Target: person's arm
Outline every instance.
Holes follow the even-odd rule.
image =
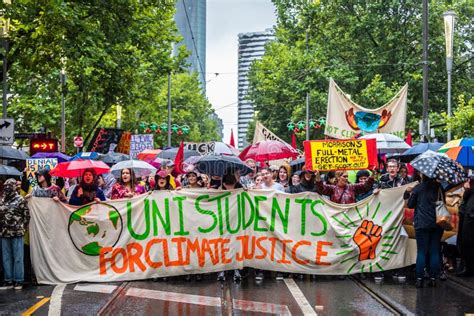
[[[19,204],[20,210],[24,220],[24,226],[27,231],[28,227],[30,219],[30,214],[28,206],[28,203],[25,201],[27,200],[22,199],[21,203]]]
[[[117,199],[121,199],[124,195],[125,192],[122,192],[125,190],[121,190],[121,185],[118,183],[117,183],[112,187],[111,194],[111,198],[112,200]]]
[[[78,195],[78,191],[80,187],[81,186],[76,186],[73,191],[71,195],[69,200],[69,204],[72,205],[81,206],[82,204],[82,202],[79,196]]]
[[[353,184],[352,185],[354,189],[355,194],[357,195],[366,193],[373,189],[374,184],[375,180],[374,177],[369,177],[365,183],[361,183]]]
[[[407,207],[413,209],[417,206],[417,200],[418,196],[419,186],[418,186],[414,188],[409,198],[407,203]]]
[[[104,193],[101,189],[97,189],[96,193],[96,197],[99,199],[101,200],[99,201],[106,201],[106,198]]]

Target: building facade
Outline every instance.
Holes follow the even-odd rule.
[[[179,46],[184,45],[191,53],[186,63],[190,64],[189,69],[192,72],[197,72],[199,76],[198,76],[204,91],[206,90],[206,82],[205,78],[206,66],[206,0],[176,0],[176,9],[175,20],[179,33],[184,39],[175,47],[175,51]]]
[[[238,38],[239,42],[238,47],[238,146],[241,150],[248,145],[247,138],[247,132],[249,123],[254,115],[254,111],[252,103],[248,100],[247,95],[249,83],[248,80],[248,75],[252,62],[259,59],[264,55],[265,49],[265,44],[269,41],[275,38],[272,29],[267,29],[263,32],[239,33]]]

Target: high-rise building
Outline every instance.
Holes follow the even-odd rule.
[[[210,117],[211,119],[216,121],[217,127],[217,128],[216,132],[218,133],[218,137],[217,140],[219,140],[223,139],[223,131],[224,127],[223,120],[213,111],[210,115]]]
[[[185,45],[186,47],[191,53],[187,61],[190,65],[188,69],[192,72],[197,72],[204,92],[206,88],[205,74],[206,70],[206,0],[176,0],[176,9],[175,20],[179,33],[184,39],[174,48],[176,49],[181,45]]]
[[[275,37],[272,29],[267,29],[263,32],[240,33],[238,36],[239,41],[238,54],[238,147],[241,149],[247,146],[248,144],[246,137],[249,123],[253,117],[254,113],[253,104],[247,99],[248,85],[248,72],[253,61],[259,59],[264,55],[265,49],[265,44],[269,41],[274,39]]]

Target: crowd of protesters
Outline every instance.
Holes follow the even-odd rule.
[[[383,190],[402,186],[416,180],[420,184],[406,190],[404,197],[407,201],[407,206],[414,209],[414,225],[417,243],[416,286],[421,287],[424,279],[428,278],[430,285],[435,285],[435,280],[444,276],[443,261],[441,250],[441,238],[443,231],[436,223],[435,202],[446,194],[445,189],[438,181],[421,176],[416,171],[413,177],[408,176],[407,167],[394,160],[389,160],[386,164],[386,170],[360,170],[356,172],[354,183],[349,182],[349,172],[337,170],[323,174],[303,169],[292,173],[292,168],[286,162],[280,166],[270,165],[261,165],[250,158],[244,162],[253,171],[242,177],[237,170],[227,170],[223,176],[207,176],[191,168],[184,174],[174,174],[174,162],[165,163],[154,175],[137,179],[132,169],[123,168],[117,180],[112,174],[97,175],[93,169],[86,169],[80,178],[63,180],[59,177],[54,184],[48,170],[41,170],[36,173],[36,184],[32,187],[24,177],[21,182],[9,178],[3,185],[3,191],[0,203],[0,231],[4,280],[0,289],[14,288],[20,290],[25,279],[24,263],[30,268],[29,258],[24,258],[24,244],[28,244],[27,237],[29,214],[27,203],[30,197],[50,198],[56,201],[78,206],[113,199],[131,198],[155,190],[210,189],[230,190],[242,188],[246,190],[273,190],[286,193],[317,192],[334,203],[343,204],[355,203]],[[457,250],[464,263],[464,268],[457,275],[462,276],[474,276],[474,185],[472,177],[464,186],[463,200],[459,213],[460,217],[457,244]],[[266,271],[255,270],[255,281],[262,281]],[[403,268],[392,272],[392,276],[405,278]],[[242,271],[233,270],[234,281],[241,281]],[[221,281],[225,280],[226,272],[218,272],[217,280]],[[284,273],[276,273],[276,280],[283,280]],[[384,277],[383,272],[375,275],[376,280]],[[198,281],[202,280],[201,274],[193,276]],[[191,276],[185,276],[186,280],[191,280]],[[305,275],[296,275],[302,279]]]

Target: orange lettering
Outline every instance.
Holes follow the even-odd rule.
[[[261,242],[266,240],[269,238],[265,236],[263,236],[258,238],[257,237],[256,244],[259,249],[260,249],[261,253],[262,254],[255,257],[257,259],[264,259],[267,255],[267,250],[266,248],[262,246]]]
[[[309,246],[311,245],[311,241],[301,240],[294,245],[292,249],[292,259],[297,263],[301,265],[307,265],[309,262],[309,260],[301,260],[297,257],[296,253],[299,247],[303,245]]]
[[[106,263],[107,261],[111,262],[113,261],[113,257],[107,258],[105,258],[105,254],[110,252],[114,250],[113,249],[112,247],[104,247],[100,249],[99,261],[100,265],[100,273],[101,275],[105,275],[106,273]]]
[[[112,253],[112,256],[113,260],[111,263],[111,267],[114,272],[119,274],[124,273],[127,269],[128,265],[128,261],[127,254],[126,250],[122,248],[115,248]],[[121,255],[123,259],[122,260],[123,266],[121,267],[120,268],[117,264],[117,255],[121,254],[119,255]]]
[[[150,251],[152,246],[161,242],[161,239],[152,239],[152,240],[148,242],[145,251],[145,260],[149,266],[156,269],[162,266],[163,264],[162,262],[156,261],[152,261],[150,257]]]
[[[286,244],[294,242],[291,240],[280,240],[280,241],[282,244],[282,255],[281,259],[277,261],[277,263],[290,264],[291,264],[291,261],[287,259],[286,258],[286,251],[287,247]]]
[[[138,243],[133,242],[127,245],[127,257],[128,255],[129,268],[130,272],[135,272],[135,263],[139,268],[143,273],[146,269],[145,265],[143,263],[140,258],[143,252],[143,247]],[[136,250],[135,254],[132,250]]]
[[[327,256],[328,252],[327,251],[323,251],[323,246],[332,246],[333,243],[332,242],[322,241],[318,241],[317,244],[316,265],[325,265],[327,266],[332,264],[329,262],[322,262],[320,257]]]
[[[230,242],[230,239],[222,239],[220,246],[221,246],[221,261],[224,265],[225,264],[231,263],[231,260],[225,257],[227,253],[230,249],[227,247],[224,246]]]

